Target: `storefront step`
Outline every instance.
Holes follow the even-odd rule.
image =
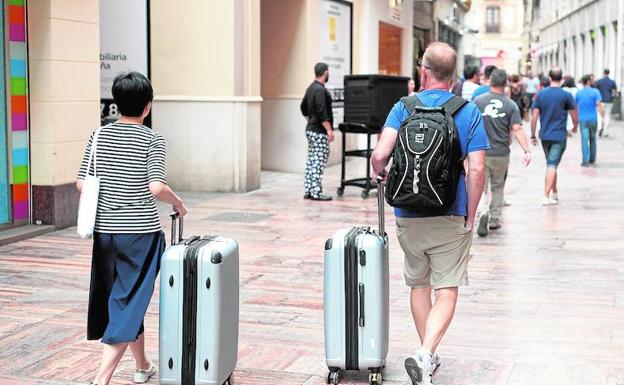
[[[0,246],[16,242],[35,237],[49,233],[55,230],[55,226],[39,225],[27,225],[0,231]]]

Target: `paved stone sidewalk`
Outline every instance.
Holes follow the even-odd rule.
[[[620,125],[612,130],[615,137],[600,141],[597,168],[581,169],[578,136],[571,140],[560,171],[560,206],[545,208],[539,204],[545,163],[540,148],[535,149],[535,163],[528,169],[520,168],[520,155],[515,148],[509,178],[507,199],[512,205],[504,210],[504,227],[485,239],[475,239],[470,272],[471,286],[462,290],[456,318],[440,348],[444,363],[435,378],[437,385],[624,385],[624,127]],[[216,233],[239,239],[241,250],[241,304],[239,361],[233,384],[323,384],[326,371],[324,360],[322,298],[323,250],[324,240],[338,228],[359,224],[376,224],[375,199],[361,200],[359,190],[348,188],[345,197],[326,204],[301,200],[301,175],[264,173],[262,190],[247,194],[184,194],[190,209],[186,230],[188,234]],[[90,241],[79,240],[72,229],[0,247],[0,384],[87,384],[97,368],[101,344],[85,340],[86,306],[90,264]],[[391,309],[390,352],[384,377],[387,384],[409,384],[402,368],[403,357],[417,347],[417,338],[409,311],[408,292],[402,281],[402,256],[395,237],[391,212],[386,212],[391,245]],[[156,292],[145,322],[149,356],[157,360],[158,301]],[[126,355],[112,383],[130,384],[133,367],[131,357]],[[340,169],[332,166],[325,181],[328,192],[334,193]],[[366,375],[349,374],[343,383],[367,383]]]

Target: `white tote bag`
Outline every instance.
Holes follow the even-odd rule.
[[[90,151],[86,174],[83,184],[79,205],[77,227],[78,234],[83,238],[91,238],[94,231],[97,209],[100,186],[100,180],[97,174],[97,165],[96,158],[97,146],[100,130],[98,128],[94,135]],[[90,175],[91,162],[93,159],[93,175]]]

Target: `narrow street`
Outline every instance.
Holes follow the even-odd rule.
[[[541,207],[541,194],[545,164],[541,147],[534,148],[534,163],[525,170],[521,165],[519,148],[514,146],[506,199],[512,205],[504,209],[503,228],[484,238],[475,237],[470,268],[470,286],[461,290],[456,318],[440,348],[443,362],[433,381],[442,385],[624,385],[624,125],[618,122],[612,128],[612,136],[599,142],[597,167],[581,168],[579,135],[570,140],[560,169],[559,206]],[[323,336],[323,244],[336,229],[362,223],[376,226],[376,199],[362,200],[359,189],[347,188],[345,196],[327,204],[302,200],[302,175],[264,172],[261,190],[246,194],[184,194],[190,212],[185,223],[186,234],[219,234],[239,240],[241,255],[240,337],[238,366],[232,381],[237,385],[323,384],[326,373]],[[72,229],[0,247],[0,384],[89,384],[99,363],[101,343],[86,340],[86,307],[88,296],[91,242],[79,239]],[[402,280],[403,257],[396,238],[392,213],[388,206],[386,223],[391,245],[391,308],[390,351],[383,381],[388,384],[409,384],[403,365],[404,357],[417,348],[417,336],[409,313],[408,291]],[[146,338],[150,358],[157,360],[158,332],[158,294],[156,290],[146,320]],[[134,367],[129,351],[112,380],[114,384],[130,384]],[[341,169],[333,165],[325,180],[326,191],[334,195]],[[342,383],[366,383],[368,375],[349,373]],[[360,174],[363,165],[351,162],[349,174]],[[167,208],[162,207],[162,220],[169,239]]]

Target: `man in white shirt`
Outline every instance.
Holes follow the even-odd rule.
[[[474,91],[479,87],[479,69],[477,66],[469,65],[464,68],[464,76],[465,80],[462,86],[462,98],[471,102]]]

